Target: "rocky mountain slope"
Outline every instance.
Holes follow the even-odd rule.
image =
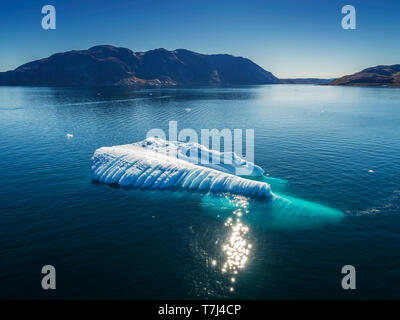
[[[68,86],[149,85],[153,86],[164,85],[231,85],[279,83],[279,79],[248,59],[225,54],[206,55],[182,49],[171,51],[164,49],[158,49],[145,52],[134,52],[129,49],[107,45],[93,47],[87,50],[77,50],[61,53],[57,53],[49,57],[24,64],[12,71],[0,72],[0,85],[54,86]]]

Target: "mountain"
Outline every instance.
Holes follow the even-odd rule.
[[[328,83],[334,79],[329,79],[311,78],[291,78],[289,79],[280,79],[280,82],[283,84],[324,84]]]
[[[328,83],[328,85],[336,85],[359,86],[400,86],[400,64],[386,66],[382,65],[365,69],[360,72],[356,73],[352,75],[347,75],[343,77],[336,79]]]
[[[129,49],[107,45],[93,47],[87,50],[75,50],[62,53],[57,53],[49,57],[24,64],[12,71],[0,72],[0,85],[53,86],[86,86],[119,85],[123,86],[138,85],[149,85],[153,86],[166,85],[230,85],[279,83],[279,79],[248,59],[225,54],[206,55],[182,49],[171,51],[164,49],[157,49],[144,52],[134,52]]]

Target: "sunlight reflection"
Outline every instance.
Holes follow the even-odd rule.
[[[222,273],[238,275],[238,270],[243,269],[247,263],[252,245],[246,240],[249,230],[248,226],[244,225],[240,219],[245,214],[249,212],[247,209],[248,205],[248,200],[243,197],[235,197],[237,209],[232,213],[237,217],[235,218],[229,217],[225,223],[226,227],[230,228],[230,232],[228,237],[222,247],[225,259],[221,269]],[[236,282],[236,277],[230,277],[230,281],[232,284]],[[234,288],[230,286],[230,291],[234,291]]]

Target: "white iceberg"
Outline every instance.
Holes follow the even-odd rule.
[[[173,157],[187,161],[196,165],[210,168],[235,175],[242,175],[259,177],[263,177],[264,170],[255,164],[240,157],[236,153],[230,152],[220,152],[213,150],[211,150],[200,144],[191,142],[187,143],[178,141],[168,141],[158,138],[150,137],[142,141],[132,144],[137,146]]]
[[[270,185],[266,183],[247,179],[234,175],[236,166],[251,166],[262,172],[262,169],[234,155],[231,157],[236,161],[232,164],[194,164],[195,158],[186,151],[195,149],[199,152],[209,152],[210,156],[223,159],[222,154],[208,149],[200,145],[180,142],[168,142],[164,140],[154,138],[150,138],[137,143],[110,147],[103,147],[96,150],[92,158],[92,174],[94,179],[104,183],[138,188],[161,189],[172,188],[186,190],[222,192],[253,197],[268,197],[272,195]]]

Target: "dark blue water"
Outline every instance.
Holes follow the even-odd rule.
[[[359,88],[293,85],[274,85],[261,87],[139,90],[0,87],[0,298],[243,298],[247,299],[326,298],[399,298],[400,272],[400,89],[382,88]],[[275,210],[273,218],[267,204],[244,198],[215,198],[193,193],[141,191],[117,188],[93,182],[90,171],[91,157],[96,148],[133,142],[144,139],[147,131],[153,128],[167,129],[170,120],[178,121],[178,129],[255,129],[255,161],[272,177],[287,180],[288,186],[272,185],[274,191],[296,199],[298,207],[305,200],[314,203],[316,216],[298,217],[295,210]],[[41,290],[41,267],[46,264],[54,265],[57,271],[57,288],[54,292]],[[349,263],[357,269],[357,290],[344,291],[341,287],[341,268]],[[234,251],[240,247],[246,260],[237,268],[224,268],[230,260],[226,246]],[[339,210],[343,216],[328,220],[320,208]],[[72,139],[66,139],[67,132],[74,135]]]

